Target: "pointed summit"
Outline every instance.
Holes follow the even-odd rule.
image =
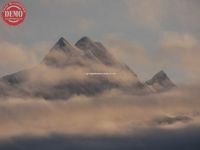
[[[61,37],[56,43],[44,59],[43,62],[48,65],[53,66],[59,67],[60,66],[65,66],[69,64],[76,59],[77,59],[77,57],[81,55],[81,51],[76,48],[68,42],[65,38]]]
[[[65,54],[66,55],[67,54],[68,55],[70,53],[76,53],[77,49],[74,48],[65,38],[61,37],[56,43],[50,51],[49,54],[51,54],[51,55],[56,52],[57,53],[62,53],[62,55]]]
[[[171,88],[175,87],[175,84],[174,84],[163,70],[160,71],[153,76],[153,78],[147,81],[146,82],[147,85],[153,86],[153,88],[154,88],[158,91],[162,91],[167,89],[171,89]]]
[[[61,37],[56,44],[56,45],[60,45],[58,46],[63,47],[67,45],[68,44],[69,44],[66,39],[65,39],[62,37]]]
[[[67,47],[70,47],[71,49],[72,46],[65,38],[61,37],[56,43],[53,48],[56,49]]]
[[[85,36],[83,37],[79,40],[77,42],[75,45],[77,47],[85,51],[86,50],[90,49],[95,47],[95,44],[89,37]]]
[[[93,43],[91,39],[89,37],[85,36],[83,37],[79,40],[78,41],[76,44],[87,43]]]
[[[156,74],[155,74],[153,78],[154,78],[154,80],[160,81],[168,79],[166,80],[170,80],[169,79],[166,73],[162,70],[160,71]]]
[[[91,55],[98,59],[101,62],[107,65],[115,64],[116,62],[116,61],[113,57],[103,45],[99,42],[93,41],[88,37],[85,36],[83,37],[74,45],[78,48],[82,50],[91,56]]]

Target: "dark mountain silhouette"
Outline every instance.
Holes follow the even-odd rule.
[[[92,41],[90,38],[86,37],[81,38],[75,45],[70,44],[68,41],[61,37],[52,48],[42,61],[42,62],[33,68],[25,70],[9,75],[5,76],[0,79],[0,96],[29,97],[41,97],[47,99],[67,99],[74,95],[80,95],[93,96],[101,93],[108,90],[115,88],[135,94],[145,94],[151,92],[151,88],[148,87],[151,86],[157,90],[160,91],[155,85],[156,84],[162,86],[162,90],[168,89],[173,85],[168,77],[162,72],[157,75],[151,80],[146,82],[148,84],[143,84],[138,78],[136,74],[125,64],[115,59],[104,46],[99,42]]]
[[[155,89],[157,91],[164,91],[172,88],[176,86],[175,85],[169,78],[166,73],[162,70],[161,71],[154,75],[151,80],[146,81],[146,84],[153,87],[153,89]]]
[[[64,67],[68,65],[78,63],[79,59],[79,57],[83,55],[82,51],[76,48],[72,45],[66,40],[62,37],[61,37],[53,47],[44,59],[43,62],[44,63],[47,65],[58,67]]]

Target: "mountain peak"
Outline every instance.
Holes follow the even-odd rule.
[[[89,55],[89,57],[95,57],[98,61],[103,63],[107,65],[114,64],[116,61],[115,60],[105,47],[99,42],[94,41],[89,38],[90,37],[85,36],[83,37],[79,40],[78,41],[75,45],[75,46],[88,54],[86,55]]]
[[[162,70],[160,71],[154,75],[152,79],[146,82],[149,84],[152,84],[156,82],[160,83],[161,82],[165,80],[170,80],[166,73]]]
[[[94,43],[93,42],[89,37],[85,36],[83,37],[79,40],[77,42],[75,45],[75,46],[80,47],[87,45],[93,45]]]
[[[81,38],[80,41],[91,41],[91,39],[89,37],[85,36]]]
[[[58,45],[60,47],[66,47],[64,46],[69,45],[69,43],[65,38],[61,37],[57,42],[56,45]]]
[[[50,51],[43,60],[44,63],[50,66],[54,66],[58,67],[62,66],[60,67],[66,66],[75,61],[76,61],[77,57],[81,55],[81,51],[80,51],[69,43],[65,38],[61,37],[56,43]]]
[[[164,71],[165,70],[163,70],[159,71],[157,74],[156,73],[154,77],[157,79],[164,79],[168,78],[169,79],[167,75]]]
[[[67,53],[74,51],[75,51],[74,48],[65,38],[61,37],[56,43],[52,49],[51,51],[61,51]]]
[[[146,84],[153,86],[158,86],[158,85],[164,89],[169,89],[176,86],[174,85],[176,84],[174,84],[163,70],[160,71],[153,76],[153,78],[147,81],[146,80]]]

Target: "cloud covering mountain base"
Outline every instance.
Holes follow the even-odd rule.
[[[199,126],[200,120],[200,110],[199,112],[200,103],[198,99],[199,96],[198,87],[191,88],[187,89],[187,88],[160,94],[142,96],[128,95],[119,91],[113,90],[102,94],[95,98],[94,97],[76,96],[71,98],[67,101],[48,101],[41,99],[20,99],[12,98],[5,100],[1,99],[0,108],[0,139],[8,139],[15,137],[27,135],[30,136],[47,136],[53,134],[63,134],[69,136],[81,135],[84,136],[100,136],[104,135],[111,136],[130,135],[132,136],[140,134],[144,134],[143,131],[153,129],[174,130],[183,128],[187,128],[191,126]]]

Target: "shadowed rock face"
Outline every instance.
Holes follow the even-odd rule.
[[[162,91],[173,88],[174,86],[175,88],[175,85],[169,78],[166,73],[162,70],[161,71],[154,75],[151,80],[146,81],[146,84],[153,87],[156,91]]]

